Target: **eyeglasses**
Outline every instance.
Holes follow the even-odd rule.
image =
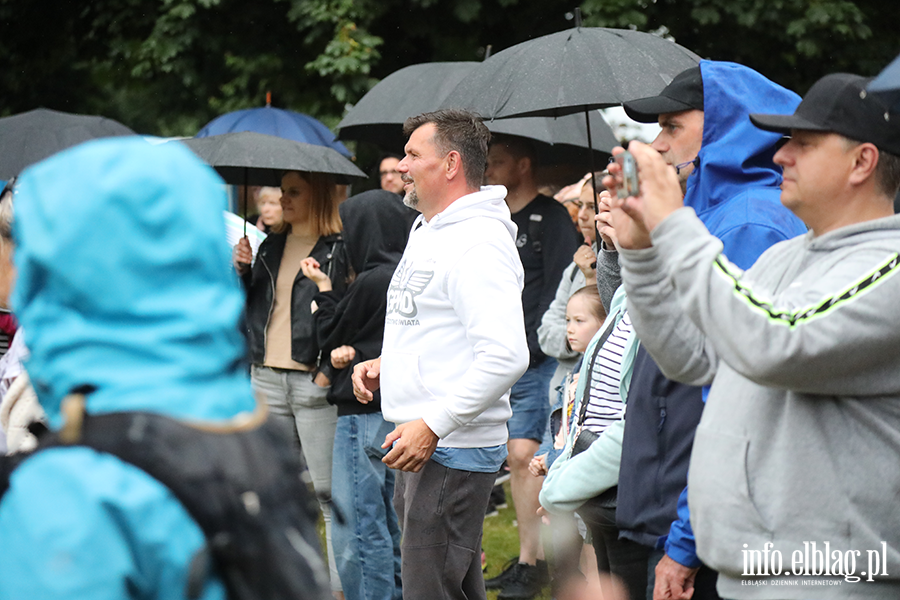
[[[390,170],[388,171],[381,171],[379,172],[381,177],[385,177],[385,176],[393,174],[394,175],[398,175],[400,171],[394,170]]]

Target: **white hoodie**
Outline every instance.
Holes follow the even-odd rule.
[[[485,186],[481,191],[461,197],[427,223],[421,215],[414,225],[405,252],[393,276],[389,290],[380,377],[383,415],[389,422],[402,423],[422,418],[440,439],[439,447],[468,448],[496,446],[507,442],[506,420],[510,417],[509,390],[527,368],[529,359],[521,300],[524,274],[515,244],[517,230],[504,199],[507,190],[502,186]]]

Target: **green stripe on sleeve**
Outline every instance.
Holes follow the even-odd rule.
[[[787,325],[792,329],[805,322],[823,315],[835,308],[850,301],[868,291],[897,272],[900,264],[900,254],[893,254],[891,258],[840,293],[827,298],[814,305],[804,308],[797,309],[791,312],[777,311],[769,302],[759,299],[750,288],[742,283],[736,273],[731,270],[721,254],[716,259],[715,264],[719,272],[724,275],[733,286],[735,293],[751,307],[766,314],[770,320]]]

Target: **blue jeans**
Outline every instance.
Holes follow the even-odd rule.
[[[398,600],[402,599],[400,571],[401,567],[399,526],[393,504],[395,473],[380,461],[387,451],[381,448],[386,435],[395,428],[393,424],[386,422],[380,413],[339,416],[334,442],[332,486],[332,500],[345,519],[335,519],[332,524],[332,540],[339,574],[346,600]]]
[[[557,360],[547,356],[540,364],[529,368],[512,387],[510,394],[510,402],[513,414],[507,423],[509,439],[531,439],[540,443],[543,438],[546,429],[550,411],[549,394],[549,384],[558,364]]]

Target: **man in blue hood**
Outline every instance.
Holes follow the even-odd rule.
[[[658,122],[663,129],[651,145],[677,171],[686,206],[691,206],[710,232],[722,241],[726,257],[744,269],[749,268],[767,247],[805,232],[805,225],[780,204],[781,169],[772,162],[779,136],[754,128],[747,116],[754,112],[792,112],[799,102],[799,97],[743,65],[705,60],[680,74],[657,96],[624,103],[627,115],[640,122]],[[650,584],[655,566],[655,598],[680,598],[697,584],[695,598],[715,597],[715,574],[704,568],[697,557],[687,504],[686,475],[693,437],[708,388],[701,390],[667,380],[643,347],[635,357],[632,384],[629,391],[622,444],[617,521],[622,537],[656,548],[650,559]]]
[[[139,412],[165,416],[205,431],[233,431],[258,418],[246,369],[244,342],[237,326],[245,301],[232,271],[222,215],[226,200],[221,179],[180,143],[152,147],[139,138],[118,138],[85,143],[26,169],[16,186],[15,261],[19,274],[12,300],[22,324],[29,330],[30,359],[25,364],[53,431],[70,422],[67,411],[74,389],[83,393],[86,415]],[[191,581],[192,597],[207,600],[226,598],[224,580],[194,563],[206,545],[203,531],[170,489],[143,470],[115,456],[80,445],[60,445],[35,453],[14,471],[0,505],[0,598],[160,599],[185,597]]]

